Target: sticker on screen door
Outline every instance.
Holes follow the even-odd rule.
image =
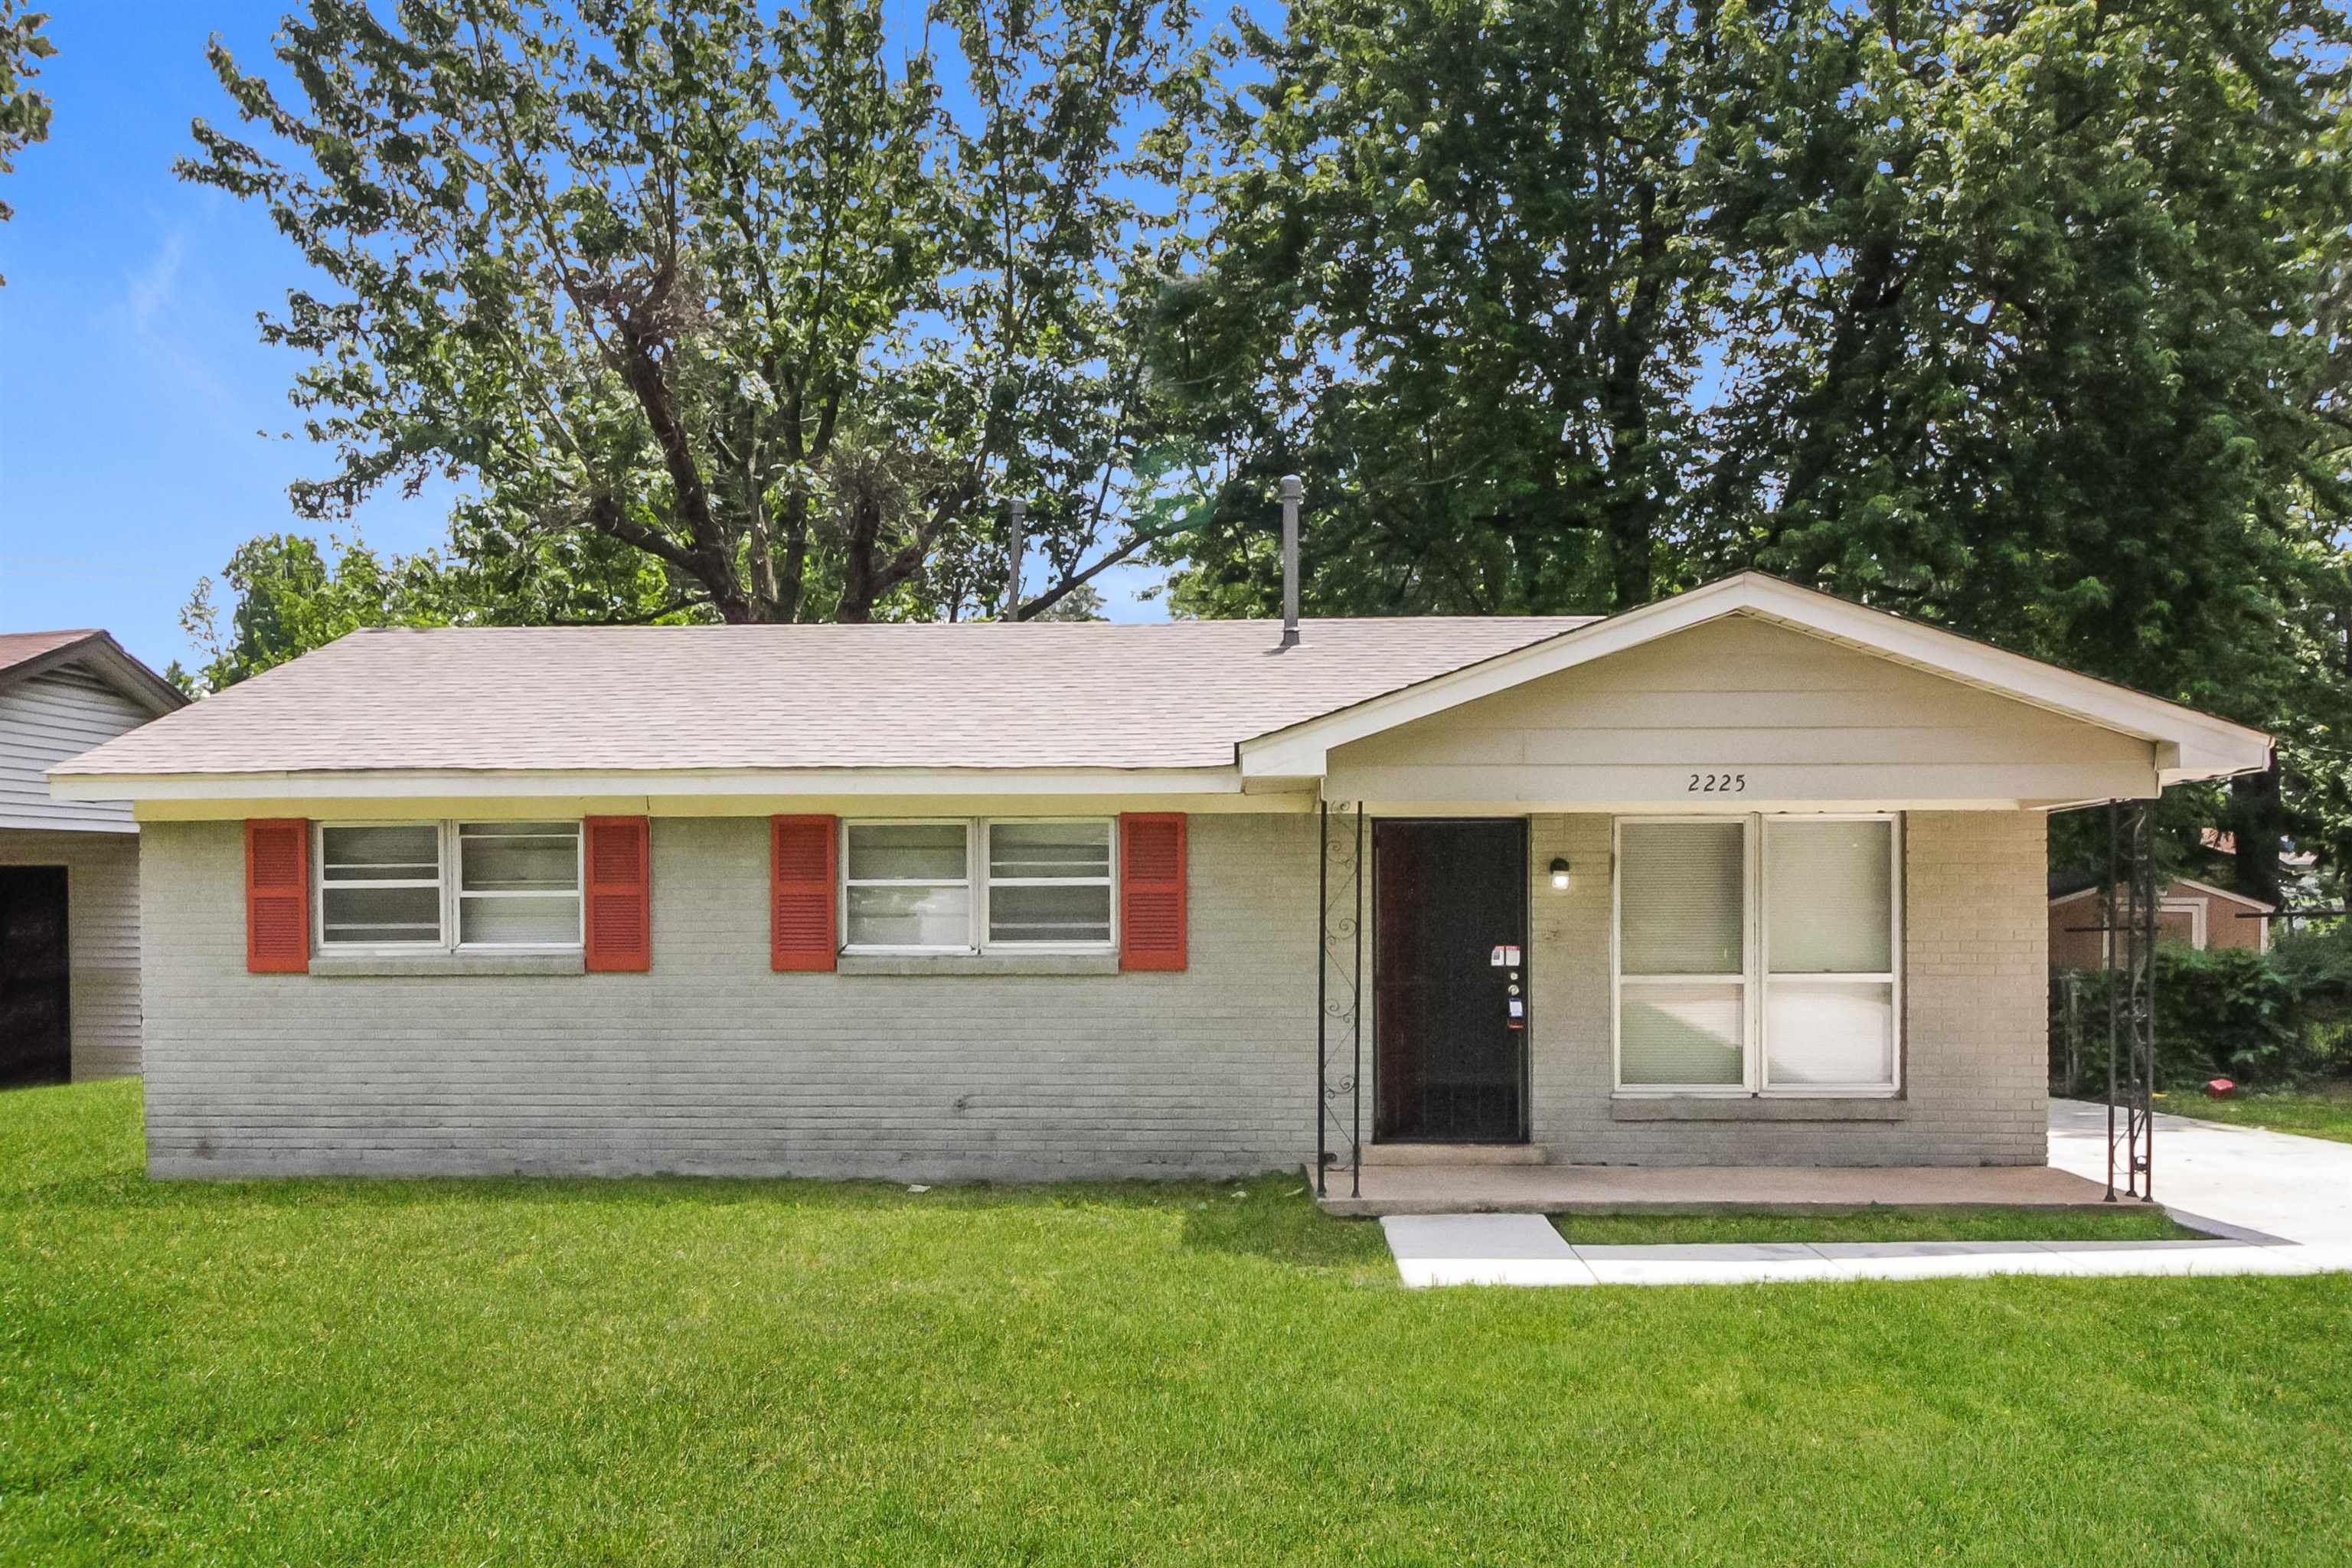
[[[1508,1027],[1512,1029],[1524,1029],[1525,1008],[1523,1001],[1516,996],[1508,1000]]]
[[[1490,967],[1517,967],[1521,961],[1521,950],[1518,946],[1498,945],[1492,948],[1490,955]]]

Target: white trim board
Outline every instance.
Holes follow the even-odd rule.
[[[1755,573],[1746,573],[1579,628],[1382,696],[1241,742],[1236,756],[1244,778],[1321,777],[1334,748],[1724,617],[1743,614],[2149,742],[2156,746],[2158,781],[2162,784],[2252,771],[2267,764],[2273,742],[2263,732],[2102,680]]]
[[[149,774],[105,774],[51,771],[51,793],[60,799],[156,802],[429,799],[459,801],[478,798],[545,797],[658,800],[678,797],[797,799],[814,797],[1239,795],[1244,786],[1234,768],[1160,770],[938,769],[717,770],[568,772],[515,770],[374,770]]]

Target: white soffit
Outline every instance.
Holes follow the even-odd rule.
[[[1331,749],[1727,616],[1745,615],[2148,742],[2156,747],[2158,776],[2164,784],[2258,770],[2268,763],[2273,741],[2262,731],[2121,686],[1755,573],[1749,572],[1578,628],[1386,695],[1244,742],[1236,750],[1244,778],[1320,777]]]

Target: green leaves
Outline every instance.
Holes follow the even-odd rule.
[[[49,19],[46,13],[24,11],[21,0],[0,0],[0,176],[13,172],[15,158],[24,147],[47,140],[54,109],[47,96],[25,85],[39,74],[39,62],[53,57],[57,50],[42,30]],[[13,207],[0,197],[0,222],[13,217]]]
[[[963,0],[940,7],[982,102],[963,121],[942,111],[935,60],[892,45],[880,0],[810,0],[768,12],[748,0],[433,3],[411,0],[383,18],[356,0],[316,0],[285,25],[274,82],[246,72],[217,45],[212,58],[247,133],[199,126],[183,175],[262,202],[324,280],[265,327],[265,336],[311,355],[292,393],[338,470],[292,492],[307,515],[335,522],[378,486],[462,475],[478,484],[495,531],[457,519],[458,553],[504,539],[530,560],[583,533],[646,556],[668,601],[730,621],[971,612],[981,603],[950,584],[1003,579],[995,519],[1003,493],[1031,497],[1033,538],[1067,590],[1087,563],[1139,548],[1126,506],[1129,463],[1154,418],[1139,394],[1129,274],[1150,269],[1141,246],[1166,220],[1131,196],[1125,143],[1192,20],[1184,0],[1066,0],[1059,7]],[[631,580],[606,609],[626,617],[644,612]]]

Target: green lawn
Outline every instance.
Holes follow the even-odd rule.
[[[1554,1291],[1396,1289],[1375,1226],[1322,1219],[1283,1176],[1234,1184],[1002,1191],[705,1182],[148,1184],[137,1173],[136,1089],[115,1084],[0,1095],[0,1563],[2340,1563],[2352,1557],[2352,1285],[2337,1279],[2001,1280]]]
[[[2257,1093],[2225,1100],[2213,1100],[2196,1090],[2177,1090],[2156,1097],[2155,1109],[2170,1114],[2352,1143],[2352,1084],[2309,1091]]]
[[[2159,1240],[2193,1238],[2203,1234],[2175,1223],[2159,1206],[2122,1203],[2093,1209],[2011,1206],[1960,1207],[1877,1207],[1830,1213],[1659,1215],[1633,1214],[1559,1215],[1554,1222],[1568,1241],[1590,1245],[1804,1242]]]

